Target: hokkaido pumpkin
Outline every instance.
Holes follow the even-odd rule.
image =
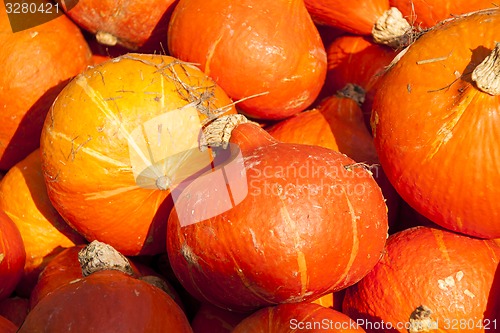
[[[316,99],[324,82],[326,71],[326,53],[319,34],[306,9],[302,0],[278,0],[274,1],[254,0],[180,0],[172,14],[168,34],[168,49],[172,55],[182,60],[198,64],[202,70],[219,84],[233,100],[240,101],[237,105],[240,111],[251,117],[261,119],[282,119],[306,109]]]
[[[344,155],[324,147],[283,143],[279,142],[256,124],[248,123],[240,114],[217,119],[207,127],[205,144],[212,146],[221,144],[215,169],[185,185],[169,217],[167,232],[167,250],[173,271],[186,290],[199,299],[229,310],[247,312],[262,307],[281,303],[306,302],[356,283],[369,271],[380,258],[387,235],[387,220],[386,207],[379,187],[369,172]]]
[[[192,331],[186,317],[179,306],[164,292],[158,288],[144,281],[131,276],[132,270],[125,258],[119,253],[106,244],[93,242],[79,252],[78,257],[84,277],[73,281],[53,290],[40,300],[28,314],[18,332],[88,332],[184,332],[188,333]]]
[[[345,35],[337,38],[326,48],[327,56],[327,74],[325,84],[323,88],[322,94],[327,95],[331,95],[342,89],[349,84],[354,84],[362,88],[365,93],[372,88],[376,80],[380,77],[396,55],[397,52],[386,46],[375,43],[365,36],[353,35]]]
[[[494,311],[500,307],[500,300],[496,295],[500,287],[500,279],[494,278],[500,262],[500,247],[491,240],[484,240],[427,227],[415,227],[391,235],[388,240],[385,254],[379,263],[360,282],[346,290],[343,306],[343,312],[359,322],[363,322],[366,332],[391,332],[412,333],[429,331],[442,332],[492,332],[498,330],[498,317],[494,317]]]
[[[85,243],[85,239],[69,226],[57,212],[50,202],[45,184],[40,161],[40,151],[37,149],[24,159],[12,167],[0,183],[0,207],[15,223],[21,234],[27,256],[22,279],[16,289],[19,294],[28,297],[38,278],[38,275],[48,261],[64,248]]]
[[[0,113],[0,123],[2,127],[0,134],[0,170],[7,170],[20,161],[39,146],[39,140],[43,122],[50,106],[59,92],[71,78],[86,68],[91,62],[91,52],[79,28],[66,17],[61,16],[32,28],[13,33],[9,21],[3,0],[0,4],[0,61],[2,65],[0,71],[0,98],[2,107]]]
[[[109,46],[120,45],[132,50],[141,49],[141,52],[153,52],[162,53],[162,43],[166,49],[166,39],[168,24],[172,11],[178,0],[134,1],[119,2],[107,0],[103,1],[85,0],[73,1],[59,0],[58,2],[67,15],[82,28],[96,35],[97,40],[101,43]]]
[[[337,0],[304,0],[307,9],[316,23],[332,26],[353,34],[371,36],[375,42],[382,44],[386,44],[395,48],[400,48],[408,42],[408,35],[411,30],[411,26],[403,17],[400,11],[396,8],[389,5],[389,0],[365,0],[353,2],[346,5],[345,1]]]
[[[373,139],[364,122],[362,111],[357,101],[363,98],[364,92],[356,86],[349,84],[336,94],[324,99],[316,108],[302,112],[294,116],[276,123],[266,130],[278,141],[322,146],[345,154],[357,162],[369,167],[375,179],[381,188],[387,202],[389,217],[389,225],[394,224],[398,210],[400,199],[392,186],[389,182],[384,172],[379,166],[379,162]]]
[[[26,254],[21,235],[15,223],[0,209],[0,300],[9,297],[16,287],[23,275],[23,270],[26,258]]]
[[[8,298],[7,298],[0,301],[0,315],[6,318],[16,325],[16,326],[20,326],[25,319],[29,310],[29,299],[17,296],[13,296]]]
[[[166,221],[172,205],[169,190],[184,179],[193,175],[211,162],[210,151],[200,152],[198,148],[198,138],[202,124],[226,112],[236,112],[231,100],[212,80],[195,67],[168,56],[140,54],[128,54],[100,64],[85,71],[67,85],[53,105],[46,119],[41,138],[42,165],[50,199],[63,218],[89,241],[98,240],[109,244],[125,255],[153,254],[165,251],[165,233]]]
[[[232,332],[235,333],[278,333],[301,332],[344,332],[361,333],[365,332],[359,325],[346,315],[340,312],[314,304],[299,303],[297,304],[284,304],[272,307],[268,307],[260,310],[243,320]]]
[[[497,201],[500,194],[500,174],[497,169],[500,164],[500,147],[497,142],[500,135],[500,116],[499,91],[494,92],[487,88],[498,85],[498,77],[491,76],[500,66],[498,59],[499,47],[494,45],[500,38],[500,10],[492,9],[473,13],[438,25],[418,39],[390,68],[377,83],[372,106],[372,125],[375,145],[383,168],[397,191],[415,210],[435,223],[451,230],[479,237],[494,238],[500,237],[500,206]]]
[[[228,311],[207,303],[203,303],[191,322],[191,325],[194,333],[231,333],[237,324],[238,324],[250,314],[247,314]]]
[[[452,18],[460,15],[479,10],[495,7],[495,2],[490,0],[410,0],[389,0],[390,5],[398,8],[409,22],[413,25],[421,29],[426,29],[431,27],[443,20]]]

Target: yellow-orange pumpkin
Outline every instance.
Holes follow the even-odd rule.
[[[42,165],[50,199],[63,218],[90,241],[96,239],[109,244],[126,255],[164,253],[166,220],[172,207],[172,200],[169,196],[171,187],[210,164],[211,160],[210,152],[200,152],[198,148],[198,138],[203,123],[226,112],[235,112],[232,102],[222,90],[208,77],[195,67],[168,56],[140,54],[128,54],[100,64],[85,71],[65,87],[52,107],[46,119],[41,139]]]

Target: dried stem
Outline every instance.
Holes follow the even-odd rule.
[[[128,259],[110,245],[94,240],[78,253],[78,259],[82,269],[82,273],[84,277],[96,272],[104,270],[118,270],[129,275],[133,275],[133,271]]]
[[[476,66],[472,73],[472,79],[476,84],[479,89],[484,92],[494,96],[500,95],[500,42],[497,42],[493,50],[480,64]]]
[[[376,43],[387,45],[395,49],[400,49],[406,46],[410,43],[412,27],[397,8],[392,7],[385,12],[377,21],[374,25],[372,31],[372,37]]]
[[[200,150],[203,151],[210,147],[221,147],[225,149],[227,148],[232,131],[237,125],[251,122],[244,115],[240,114],[233,114],[229,115],[223,116],[214,120],[208,125],[204,128],[203,133],[200,139]]]

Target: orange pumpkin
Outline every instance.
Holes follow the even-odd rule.
[[[20,231],[27,256],[22,279],[17,288],[18,293],[24,296],[28,296],[46,262],[64,248],[84,243],[85,239],[70,227],[66,223],[53,207],[48,197],[41,166],[40,157],[40,151],[37,149],[9,170],[0,183],[0,207],[15,223]]]
[[[49,196],[54,206],[66,221],[90,241],[96,239],[109,244],[126,255],[151,254],[164,252],[166,221],[172,207],[172,200],[169,196],[171,188],[210,164],[211,160],[210,151],[202,152],[198,149],[198,137],[203,123],[227,112],[236,112],[231,100],[212,80],[195,67],[168,56],[140,54],[128,54],[100,64],[82,73],[66,86],[52,107],[46,119],[41,139],[42,165]]]
[[[500,307],[500,299],[495,295],[500,287],[500,279],[495,278],[500,262],[500,247],[491,240],[483,240],[428,227],[415,227],[391,235],[387,243],[385,255],[370,273],[357,284],[347,289],[343,304],[343,312],[362,324],[367,332],[443,332],[490,332],[498,330],[498,317],[494,317],[494,311]]]
[[[173,13],[168,34],[168,49],[172,55],[186,61],[198,64],[203,71],[214,79],[228,94],[232,99],[240,101],[237,105],[242,112],[251,117],[261,119],[282,119],[306,109],[316,99],[324,82],[326,71],[326,54],[319,34],[301,0],[280,0],[272,1],[258,0],[180,0]]]
[[[493,9],[474,13],[436,26],[417,40],[390,68],[377,83],[372,106],[372,123],[374,140],[382,166],[395,188],[406,202],[418,212],[435,223],[452,230],[479,237],[494,238],[500,237],[500,206],[497,201],[500,196],[500,175],[498,168],[500,161],[500,147],[497,140],[500,135],[500,92],[488,92],[487,85],[495,86],[495,81],[488,82],[494,67],[500,67],[498,61],[487,66],[484,75],[480,71],[485,65],[478,66],[485,60],[498,59],[499,47],[495,47],[496,41],[500,40],[500,9]],[[487,57],[494,52],[496,57]]]
[[[17,332],[18,327],[12,322],[6,318],[2,316],[0,316],[0,333],[13,333]]]
[[[107,0],[85,0],[73,1],[59,0],[61,7],[71,19],[77,23],[80,27],[94,34],[100,43],[111,46],[120,45],[132,50],[136,50],[140,48],[141,52],[153,52],[162,53],[162,42],[165,48],[168,23],[172,12],[178,0],[134,1],[119,2]]]
[[[26,253],[19,230],[13,221],[0,208],[0,300],[4,299],[10,296],[16,287],[23,275],[23,269],[26,259]]]
[[[410,0],[389,0],[391,6],[397,7],[411,24],[416,26],[421,29],[429,28],[443,20],[452,18],[462,14],[464,14],[482,9],[485,9],[495,7],[495,3],[490,0]]]
[[[359,281],[379,260],[387,235],[387,218],[386,207],[379,187],[368,171],[351,165],[356,163],[347,156],[323,147],[279,142],[256,124],[240,123],[242,115],[218,119],[207,128],[207,144],[218,144],[219,134],[215,129],[223,129],[222,142],[229,137],[228,148],[217,150],[217,169],[185,185],[169,218],[167,232],[167,250],[173,271],[186,290],[199,299],[233,311],[246,312],[262,307],[280,303],[307,302],[329,293],[340,290]]]
[[[29,29],[13,33],[10,26],[4,3],[0,1],[0,62],[2,66],[0,70],[0,97],[2,108],[0,112],[0,123],[2,127],[0,134],[0,170],[7,170],[20,161],[39,146],[39,140],[43,122],[50,106],[59,92],[70,79],[91,64],[91,52],[78,27],[65,16],[60,16],[48,22]]]
[[[278,333],[301,332],[310,332],[359,333],[365,332],[359,325],[346,315],[340,312],[314,304],[300,303],[296,304],[284,304],[272,307],[264,308],[249,316],[236,326],[232,333]]]

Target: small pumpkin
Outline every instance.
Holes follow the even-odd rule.
[[[127,54],[87,69],[66,86],[50,110],[45,122],[41,137],[42,166],[49,197],[56,209],[66,221],[89,241],[98,240],[110,244],[125,255],[156,254],[165,251],[165,233],[166,221],[173,203],[169,195],[171,188],[210,164],[212,158],[210,151],[200,152],[198,148],[198,137],[203,124],[224,113],[236,113],[234,105],[222,89],[196,67],[169,56],[142,54]]]
[[[233,333],[287,333],[293,331],[318,333],[322,332],[353,333],[361,333],[365,332],[357,323],[346,315],[338,311],[323,307],[316,304],[299,303],[295,304],[283,304],[272,307],[267,307],[256,312],[245,319],[234,328]]]
[[[162,53],[162,42],[165,48],[168,23],[172,12],[178,0],[136,1],[128,1],[124,2],[83,0],[73,1],[59,0],[58,2],[67,15],[81,27],[95,35],[98,41],[102,44],[110,46],[120,45],[131,50],[141,49],[141,52]]]
[[[272,1],[258,0],[180,0],[173,13],[168,32],[168,49],[172,55],[182,60],[198,64],[202,70],[219,84],[233,100],[239,101],[237,105],[241,112],[253,118],[273,120],[282,119],[306,109],[316,99],[324,82],[326,71],[326,57],[325,50],[318,32],[301,0],[280,0]]]
[[[18,332],[66,332],[70,330],[74,332],[171,332],[188,333],[192,332],[189,322],[181,309],[168,294],[147,282],[131,276],[132,270],[127,261],[121,254],[105,244],[93,242],[83,249],[78,256],[84,277],[55,289],[40,300],[28,314]]]
[[[359,282],[346,290],[343,306],[343,312],[355,320],[365,323],[364,327],[367,332],[391,332],[412,333],[429,331],[450,332],[486,332],[495,331],[495,323],[494,311],[500,307],[499,298],[494,297],[500,286],[500,280],[495,277],[500,261],[500,247],[491,240],[484,240],[461,235],[453,232],[420,226],[401,231],[390,236],[387,243],[385,254],[379,263]]]
[[[39,140],[43,122],[50,106],[58,94],[69,80],[91,64],[91,52],[79,28],[67,17],[62,15],[38,26],[17,32],[12,32],[4,2],[0,2],[0,62],[2,66],[0,70],[0,98],[2,105],[0,116],[0,123],[2,127],[0,134],[0,170],[7,170],[20,161],[39,146]]]
[[[10,296],[23,276],[23,271],[26,259],[26,253],[20,232],[15,223],[0,208],[0,300],[4,299]]]
[[[334,291],[340,290],[359,281],[379,260],[387,235],[387,213],[381,190],[369,172],[363,168],[351,167],[355,162],[347,156],[323,147],[279,142],[258,125],[246,122],[242,115],[218,118],[206,128],[206,142],[209,146],[222,145],[214,171],[192,181],[183,188],[169,217],[167,232],[167,250],[172,268],[182,285],[196,298],[233,311],[248,312],[264,306],[286,303],[310,301]]]
[[[500,174],[497,169],[500,162],[500,149],[498,142],[500,131],[499,92],[489,91],[488,87],[498,86],[498,77],[491,76],[500,66],[498,62],[499,47],[496,41],[500,40],[500,9],[492,9],[472,13],[437,25],[414,42],[377,82],[372,105],[372,115],[371,119],[375,144],[381,164],[394,187],[405,201],[418,212],[435,223],[451,230],[479,237],[490,238],[500,237],[500,206],[498,202],[500,187],[491,184],[500,184]]]
[[[0,183],[0,208],[13,220],[20,232],[27,256],[22,279],[16,289],[20,295],[28,297],[38,278],[40,272],[48,261],[59,252],[65,248],[85,243],[85,239],[69,226],[65,222],[52,205],[48,196],[41,165],[39,148],[25,158],[10,169]]]

